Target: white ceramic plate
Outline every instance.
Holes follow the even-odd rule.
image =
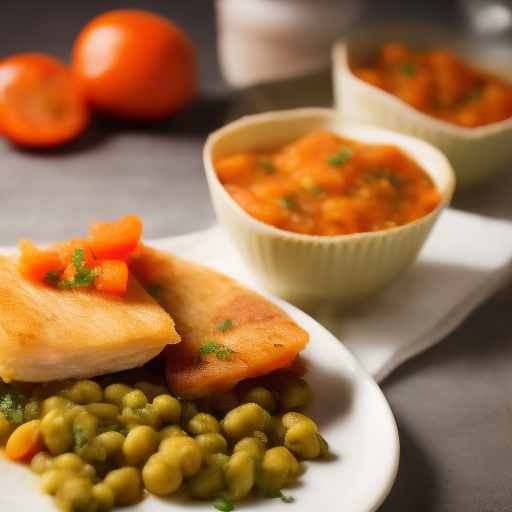
[[[286,504],[277,499],[267,499],[244,501],[236,504],[236,510],[258,509],[278,512],[311,512],[315,510],[333,510],[355,512],[374,512],[387,495],[393,483],[398,465],[399,445],[396,425],[390,409],[380,389],[354,358],[338,340],[313,319],[287,303],[278,303],[285,310],[305,329],[310,333],[311,339],[303,354],[309,369],[306,378],[317,396],[305,412],[316,421],[320,431],[329,444],[331,456],[324,460],[303,463],[305,471],[295,486],[284,490],[284,495],[294,497],[293,504]],[[10,462],[2,455],[0,459],[0,511],[5,512],[53,512],[57,510],[51,497],[43,495],[39,490],[39,477],[31,472],[26,466]],[[135,512],[169,512],[185,507],[189,510],[216,511],[210,502],[187,502],[174,498],[161,499],[151,496],[137,505],[126,509]]]

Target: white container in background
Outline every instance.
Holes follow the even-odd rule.
[[[289,79],[317,71],[330,66],[330,52],[333,42],[360,18],[364,5],[363,0],[216,0],[216,7],[218,56],[222,75],[228,84],[239,89],[260,83]]]

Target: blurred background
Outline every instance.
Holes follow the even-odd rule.
[[[0,246],[14,245],[21,236],[41,243],[84,235],[91,221],[113,221],[126,214],[137,214],[143,219],[145,239],[172,236],[207,228],[216,222],[202,166],[202,149],[207,135],[230,119],[261,110],[309,105],[331,106],[332,102],[329,68],[319,69],[305,76],[292,77],[273,83],[235,86],[226,82],[219,65],[214,1],[202,0],[111,0],[72,2],[65,0],[0,0],[0,58],[23,52],[47,52],[69,63],[73,41],[87,22],[100,13],[116,8],[141,8],[159,13],[173,20],[187,32],[197,49],[198,91],[194,103],[178,116],[163,122],[144,125],[115,121],[96,116],[82,137],[65,146],[46,151],[22,149],[0,137]],[[508,512],[512,501],[510,444],[512,424],[511,407],[510,350],[512,288],[510,284],[482,306],[440,344],[402,366],[381,386],[395,414],[401,439],[401,458],[397,481],[379,512]],[[512,29],[511,0],[384,0],[348,1],[345,15],[345,0],[310,0],[314,7],[330,1],[340,20],[340,33],[362,23],[390,19],[417,19],[442,23],[481,38],[511,39]],[[452,205],[458,209],[512,221],[512,173],[508,172],[475,190],[457,192]],[[250,0],[233,0],[248,6]]]
[[[245,114],[271,109],[310,105],[330,106],[332,102],[330,71],[326,68],[308,76],[283,80],[276,83],[234,88],[227,83],[221,74],[216,44],[215,3],[204,0],[172,1],[155,0],[141,1],[94,0],[86,2],[19,0],[15,2],[2,2],[0,8],[0,58],[16,53],[37,51],[49,53],[68,63],[74,39],[87,22],[100,13],[117,8],[142,8],[159,13],[171,19],[187,32],[197,49],[198,63],[198,92],[193,105],[179,115],[165,122],[143,126],[95,117],[84,135],[67,146],[47,151],[23,150],[0,138],[0,245],[14,244],[21,235],[41,242],[74,236],[78,225],[84,228],[95,219],[112,220],[128,212],[138,213],[144,221],[146,239],[204,229],[215,222],[203,174],[201,151],[206,136],[227,121]],[[486,37],[502,36],[508,29],[505,3],[492,3],[494,9],[481,24],[475,23],[475,12],[489,4],[478,0],[387,1],[323,0],[319,2],[305,0],[310,5],[330,4],[339,21],[339,33],[366,22],[386,19],[411,18],[433,21],[476,32]],[[503,212],[480,191],[476,204],[482,213],[512,218],[512,213]],[[475,197],[456,198],[461,209],[475,207]],[[491,185],[492,195],[504,187]],[[499,22],[496,30],[492,12]],[[19,214],[13,223],[13,212]]]

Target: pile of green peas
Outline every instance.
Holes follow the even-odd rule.
[[[200,499],[224,498],[235,502],[255,491],[264,496],[268,490],[277,490],[291,483],[299,472],[299,461],[324,456],[329,448],[312,420],[293,410],[310,401],[314,395],[304,379],[295,379],[284,384],[278,393],[256,386],[246,392],[239,401],[231,391],[193,402],[180,400],[171,395],[167,387],[140,381],[131,386],[124,383],[115,383],[103,387],[91,380],[57,383],[50,385],[52,393],[48,397],[48,385],[35,389],[41,451],[31,459],[31,468],[41,476],[43,492],[53,495],[59,508],[68,512],[110,512],[115,505],[125,506],[137,503],[148,493],[166,495],[184,487],[191,496]],[[0,442],[5,444],[15,428],[0,411]]]

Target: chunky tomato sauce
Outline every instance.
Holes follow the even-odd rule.
[[[220,181],[234,200],[249,214],[258,220],[281,229],[302,234],[328,236],[383,230],[409,223],[428,214],[436,208],[442,198],[429,176],[410,158],[395,146],[366,144],[343,138],[326,131],[315,131],[273,153],[242,153],[223,158],[216,162],[215,168]]]
[[[355,76],[398,97],[413,107],[432,116],[463,127],[477,127],[504,120],[512,116],[512,87],[491,74],[472,67],[448,50],[440,49],[425,52],[413,50],[401,42],[391,42],[381,46],[373,62],[368,66],[351,65],[351,69]]]

